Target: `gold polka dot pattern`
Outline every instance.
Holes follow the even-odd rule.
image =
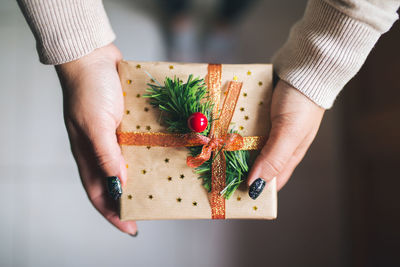
[[[210,218],[211,212],[208,196],[201,181],[191,168],[186,166],[186,158],[189,152],[185,148],[141,147],[121,146],[122,152],[127,162],[131,167],[127,169],[128,179],[123,189],[125,197],[121,197],[121,220]],[[185,81],[192,72],[196,76],[207,78],[207,64],[194,64],[159,62],[142,62],[122,61],[119,66],[120,77],[122,82],[125,105],[125,110],[122,122],[118,130],[126,132],[166,132],[165,126],[160,123],[160,111],[156,108],[150,108],[149,100],[141,96],[146,93],[147,83],[163,83],[165,76],[173,77],[175,75]],[[269,104],[272,90],[272,70],[271,65],[256,64],[252,65],[237,65],[223,64],[222,69],[222,99],[229,81],[234,80],[243,82],[242,94],[238,100],[230,128],[238,129],[243,136],[266,135],[269,128],[269,112],[267,108]],[[271,219],[276,217],[276,196],[275,181],[271,181],[257,200],[251,200],[247,193],[247,187],[243,184],[226,203],[226,218],[246,218]],[[260,142],[260,139],[249,139],[253,142]],[[153,77],[147,76],[146,71]]]

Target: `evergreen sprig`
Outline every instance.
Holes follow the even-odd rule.
[[[189,133],[190,131],[187,125],[188,118],[195,112],[202,112],[207,118],[209,123],[205,131],[199,134],[208,135],[210,128],[211,122],[216,119],[211,117],[211,113],[213,105],[207,94],[207,87],[203,79],[195,78],[190,74],[186,83],[176,77],[173,79],[166,77],[163,85],[148,84],[147,94],[143,95],[143,97],[149,98],[152,106],[159,108],[162,112],[162,119],[168,126],[167,130],[176,133]],[[238,151],[224,151],[226,159],[226,188],[220,193],[228,200],[241,183],[247,178],[248,168],[249,151],[240,150]],[[199,178],[203,179],[203,185],[209,193],[211,190],[211,174],[212,158],[200,166],[195,168],[195,172],[200,175]],[[202,146],[197,146],[188,148],[192,157],[197,155],[201,152]],[[231,133],[236,133],[236,131],[231,131]]]
[[[193,78],[193,75],[190,75],[186,83],[176,77],[172,80],[169,76],[165,79],[164,86],[148,84],[147,94],[142,96],[145,97],[150,98],[151,105],[159,108],[162,112],[162,118],[168,126],[168,131],[178,133],[187,133],[191,131],[187,126],[187,120],[189,116],[196,112],[200,112],[204,114],[210,122],[211,116],[212,104],[207,95],[207,88],[203,79],[197,78]],[[210,123],[202,134],[207,135],[210,129]]]

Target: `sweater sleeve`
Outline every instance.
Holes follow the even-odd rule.
[[[336,97],[347,82],[357,73],[380,36],[388,30],[398,18],[397,10],[400,4],[400,0],[309,0],[303,17],[292,27],[287,41],[277,52],[272,59],[277,75],[283,80],[292,85],[317,104],[326,109],[331,107]]]
[[[95,49],[106,45],[110,43],[115,39],[115,35],[110,25],[101,0],[17,0],[27,22],[35,37],[39,58],[42,63],[55,65],[64,63],[75,60],[91,52]]]

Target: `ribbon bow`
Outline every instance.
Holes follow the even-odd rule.
[[[201,153],[194,157],[189,156],[186,164],[190,167],[197,167],[201,165],[212,156],[213,158],[211,172],[212,172],[210,202],[212,215],[212,219],[225,219],[225,200],[220,193],[225,188],[226,172],[226,161],[224,151],[245,150],[257,150],[262,148],[266,138],[263,136],[247,136],[243,137],[235,133],[228,133],[229,125],[231,121],[242,86],[242,82],[231,81],[228,86],[225,99],[220,112],[219,111],[221,92],[221,73],[222,69],[220,64],[208,64],[208,87],[210,96],[214,105],[212,111],[212,115],[214,119],[208,137],[193,133],[189,134],[178,134],[155,132],[117,132],[118,141],[120,145],[150,146],[169,147],[190,147],[203,145]]]
[[[201,153],[194,157],[189,155],[187,158],[187,165],[192,168],[195,168],[200,166],[205,162],[210,159],[212,151],[218,151],[227,150],[231,151],[235,150],[239,150],[243,147],[244,143],[243,137],[240,134],[234,133],[228,134],[220,138],[215,137],[211,138],[197,134],[194,138],[203,145]]]

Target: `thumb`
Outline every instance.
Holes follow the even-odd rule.
[[[122,191],[121,183],[125,184],[127,179],[125,162],[121,154],[115,133],[113,131],[107,132],[91,135],[86,135],[87,141],[81,142],[77,141],[82,145],[78,145],[75,153],[83,184],[88,194],[90,200],[96,209],[113,225],[123,232],[133,235],[137,234],[137,227],[135,222],[131,221],[120,222],[118,211],[118,203],[114,201],[118,199]],[[118,188],[112,187],[116,185]],[[82,140],[83,138],[78,138]]]
[[[116,200],[119,199],[122,192],[122,186],[125,185],[127,179],[126,164],[121,152],[120,146],[118,144],[117,139],[115,131],[97,131],[94,135],[90,142],[93,149],[95,163],[102,177],[107,179],[107,188],[109,192],[111,197]]]
[[[76,160],[83,185],[92,204],[109,222],[123,232],[133,235],[137,232],[137,227],[135,221],[120,221],[118,213],[118,203],[110,197],[106,187],[107,176],[114,176],[119,177],[122,183],[126,183],[126,172],[125,163],[120,151],[114,131],[112,130],[108,132],[104,130],[95,132],[89,130],[76,127],[69,119],[66,123],[71,143],[72,151]]]
[[[262,191],[266,183],[267,182],[276,177],[282,172],[292,156],[299,143],[297,140],[296,136],[290,128],[284,117],[280,117],[273,121],[269,137],[265,145],[256,159],[249,174],[247,182],[250,187],[249,194],[255,200]]]

